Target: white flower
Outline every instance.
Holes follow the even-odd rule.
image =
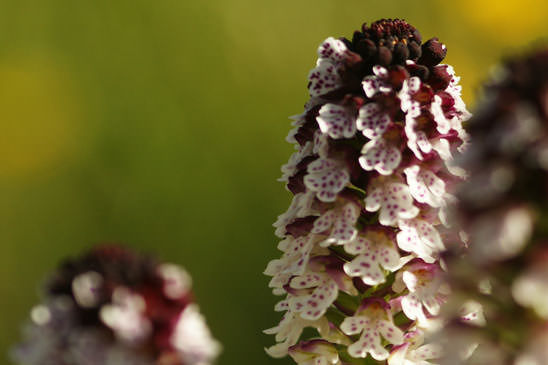
[[[346,47],[342,41],[330,37],[322,43],[318,49],[319,58],[315,68],[311,70],[308,77],[309,83],[309,92],[312,97],[317,97],[323,95],[340,87],[342,83],[338,70],[340,62],[344,60],[345,54],[347,50]]]
[[[391,122],[390,117],[387,113],[383,112],[380,105],[374,102],[370,102],[360,108],[358,117],[356,121],[357,129],[361,131],[366,138],[375,139],[381,137]]]
[[[274,294],[280,295],[285,293],[283,286],[287,284],[290,278],[295,275],[303,274],[309,259],[311,252],[314,247],[314,239],[313,235],[309,235],[296,238],[289,236],[278,245],[279,250],[285,251],[281,259],[275,259],[269,262],[264,272],[265,275],[272,276],[269,287],[273,288]]]
[[[395,281],[392,287],[395,292],[402,292],[406,287],[409,293],[401,297],[401,302],[402,310],[409,319],[418,320],[419,324],[427,319],[423,311],[423,307],[432,315],[439,315],[440,305],[443,301],[445,295],[449,294],[448,287],[443,284],[439,267],[432,264],[418,262],[410,264],[397,273]]]
[[[334,139],[345,138],[352,138],[356,132],[356,118],[353,111],[344,106],[328,103],[321,107],[318,117],[316,118],[321,132]]]
[[[325,338],[329,332],[329,324],[326,318],[322,317],[317,320],[304,320],[299,314],[288,311],[284,315],[279,324],[275,327],[262,331],[266,334],[275,334],[275,339],[278,343],[264,350],[272,357],[279,358],[286,356],[290,347],[296,344],[305,327],[311,327],[316,328],[320,335]]]
[[[306,274],[294,277],[290,283],[290,287],[297,290],[304,289],[309,289],[312,291],[307,294],[301,295],[289,295],[287,300],[290,311],[294,313],[299,313],[302,318],[308,320],[316,320],[323,316],[328,307],[335,301],[338,295],[338,288],[337,284],[327,273],[317,272],[308,272]]]
[[[439,358],[442,354],[442,349],[441,345],[436,343],[424,344],[424,336],[421,330],[412,330],[414,331],[407,332],[404,337],[404,344],[398,346],[394,346],[388,360],[388,365],[432,365],[434,364],[428,360],[434,360]]]
[[[466,108],[464,101],[462,100],[461,93],[462,87],[459,83],[460,77],[456,76],[454,69],[451,65],[442,65],[446,67],[446,72],[452,77],[448,86],[445,91],[451,95],[454,101],[454,107],[457,112],[461,115],[460,119],[463,121],[468,120],[471,116],[471,115]],[[466,135],[465,141],[468,137]]]
[[[437,129],[439,133],[443,134],[447,134],[452,128],[452,122],[447,119],[442,108],[442,99],[439,95],[435,95],[433,101],[430,106],[430,110],[437,124]]]
[[[380,210],[379,221],[382,225],[389,226],[395,226],[400,219],[409,219],[413,218],[419,213],[419,209],[413,205],[413,199],[407,185],[397,182],[385,181],[381,179],[377,179],[371,183],[367,191],[367,195],[365,200],[366,206],[366,211],[373,212]]]
[[[396,236],[398,245],[402,250],[416,254],[420,258],[429,263],[435,262],[439,255],[445,248],[440,235],[434,226],[422,219],[414,219],[410,220],[399,220],[399,227],[401,230]]]
[[[102,275],[94,271],[90,271],[77,275],[72,282],[72,293],[77,304],[85,308],[92,308],[99,304],[101,297],[101,291],[104,279]]]
[[[289,354],[298,365],[336,365],[341,364],[337,349],[330,343],[324,340],[317,339],[315,340],[304,341],[294,346],[289,349]]]
[[[399,149],[392,145],[382,138],[371,140],[364,145],[361,151],[362,155],[359,159],[359,162],[362,168],[367,171],[375,170],[384,175],[390,175],[399,165],[401,161],[401,153]]]
[[[344,61],[347,50],[347,48],[344,43],[340,40],[336,39],[332,37],[328,37],[318,48],[317,52],[320,59],[328,59],[334,62],[339,62]]]
[[[147,338],[152,330],[152,323],[146,318],[145,314],[146,304],[142,296],[133,292],[129,289],[124,287],[119,287],[113,290],[112,299],[112,304],[103,305],[100,310],[100,318],[104,324],[111,328],[117,337],[123,341],[130,343],[137,343]]]
[[[389,353],[381,343],[381,337],[391,344],[398,345],[403,343],[403,333],[398,327],[393,324],[392,317],[390,313],[388,305],[380,299],[366,299],[362,304],[354,316],[345,318],[340,327],[343,332],[348,335],[355,335],[361,333],[360,339],[348,347],[348,353],[353,357],[360,358],[365,358],[369,353],[376,360],[380,361],[385,360],[389,357]]]
[[[406,175],[411,195],[419,202],[438,208],[445,205],[445,182],[428,169],[421,169],[417,164],[403,170]]]
[[[394,244],[385,232],[371,230],[366,233],[365,236],[359,235],[353,240],[345,244],[345,251],[351,254],[357,255],[353,260],[344,264],[344,270],[350,277],[360,277],[365,284],[373,286],[385,282],[385,276],[380,267],[393,272],[400,266],[400,256]]]
[[[463,305],[460,311],[460,318],[462,322],[468,323],[472,325],[480,327],[486,325],[486,320],[484,314],[483,307],[480,303],[473,300],[467,300]]]
[[[423,158],[422,152],[429,153],[432,149],[427,136],[423,131],[416,131],[417,122],[416,118],[421,115],[421,107],[419,102],[413,99],[413,95],[420,90],[421,83],[419,77],[411,77],[411,78],[403,82],[402,88],[398,94],[400,101],[400,106],[405,115],[405,125],[404,130],[408,140],[407,144],[409,149],[413,152],[418,159],[422,160]]]
[[[379,65],[375,65],[377,66],[373,66],[373,71],[374,75],[365,77],[362,83],[363,90],[368,98],[371,98],[378,93],[389,93],[392,89],[391,84],[387,81],[388,73],[387,69]]]
[[[184,363],[200,365],[208,365],[212,363],[214,359],[218,356],[221,350],[220,344],[214,340],[205,322],[204,318],[196,304],[190,304],[185,308],[177,321],[171,340],[171,344],[181,355]]]
[[[192,279],[189,273],[187,272],[181,267],[177,265],[168,263],[159,264],[157,271],[159,276],[163,279],[164,283],[163,291],[165,296],[171,299],[176,300],[181,298],[189,293],[192,287]]]
[[[548,268],[544,263],[533,266],[518,276],[512,284],[512,295],[515,301],[522,306],[532,308],[542,319],[548,319]]]
[[[421,83],[420,78],[416,77],[412,77],[408,79],[403,81],[402,88],[398,93],[398,97],[400,100],[400,106],[402,111],[408,116],[416,117],[420,115],[420,103],[413,99],[413,95],[420,90]]]
[[[444,138],[439,138],[429,142],[433,150],[436,151],[440,158],[443,160],[448,171],[453,175],[460,178],[466,178],[466,171],[459,166],[455,165],[451,148],[450,144],[448,140]]]
[[[338,160],[323,158],[319,158],[308,165],[308,173],[304,178],[304,183],[307,188],[315,192],[318,199],[324,202],[331,202],[335,201],[337,194],[344,189],[350,179],[350,175],[346,168]]]
[[[315,222],[311,231],[313,233],[324,234],[329,237],[320,244],[323,246],[327,246],[333,244],[341,245],[353,239],[357,233],[355,226],[360,214],[360,208],[354,202],[349,202],[343,206],[333,209],[331,209],[322,214]]]

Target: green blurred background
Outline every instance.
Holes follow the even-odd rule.
[[[124,242],[185,266],[194,276],[195,292],[215,336],[225,345],[219,364],[290,364],[290,359],[272,360],[262,350],[274,341],[260,331],[276,324],[280,317],[272,308],[277,299],[271,295],[263,270],[269,260],[279,256],[271,223],[289,205],[290,195],[276,179],[292,148],[283,140],[290,126],[286,116],[300,113],[307,97],[306,75],[315,62],[317,45],[328,36],[348,36],[363,23],[382,17],[401,17],[416,25],[425,40],[436,35],[449,47],[448,60],[462,77],[465,100],[472,103],[490,65],[502,56],[548,34],[548,4],[538,1],[463,0],[447,1],[283,0],[268,2],[248,0],[154,0],[49,0],[0,1],[0,352],[4,353],[19,337],[19,327],[38,297],[38,285],[59,260],[101,241]]]

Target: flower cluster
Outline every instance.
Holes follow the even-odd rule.
[[[173,264],[160,263],[151,258],[118,246],[100,246],[78,258],[64,262],[47,282],[42,303],[31,310],[31,322],[25,327],[25,339],[13,350],[13,359],[17,364],[34,365],[54,364],[59,365],[207,365],[213,363],[221,347],[211,336],[209,330],[192,297],[190,276],[180,267]]]
[[[492,80],[485,88],[485,97],[469,126],[471,140],[470,147],[463,156],[462,166],[470,172],[470,178],[459,190],[458,214],[469,237],[469,245],[465,252],[454,250],[448,257],[451,286],[454,291],[452,305],[447,305],[449,324],[444,332],[453,344],[461,344],[453,348],[459,354],[450,354],[443,364],[479,364],[510,363],[519,365],[548,363],[548,225],[548,204],[546,198],[548,183],[548,49],[544,49],[520,58],[510,59],[497,69]],[[462,303],[470,300],[482,303],[485,313],[485,326],[478,326],[455,318]],[[464,355],[468,358],[460,362],[455,359],[457,355]]]
[[[293,128],[286,139],[297,149],[282,170],[282,179],[294,196],[288,211],[281,215],[274,225],[281,241],[278,247],[283,256],[270,262],[264,273],[272,277],[269,285],[275,294],[285,296],[274,308],[285,313],[279,325],[265,332],[274,335],[277,343],[266,350],[271,356],[282,357],[288,354],[300,364],[337,364],[367,357],[392,364],[422,364],[423,359],[439,358],[440,353],[434,345],[422,343],[425,332],[447,294],[447,289],[441,280],[440,254],[445,248],[445,241],[455,239],[445,228],[447,207],[454,198],[451,193],[456,182],[463,178],[463,170],[453,165],[453,157],[466,145],[466,134],[461,125],[469,116],[460,95],[461,88],[451,66],[440,64],[446,54],[446,47],[434,37],[423,44],[418,30],[402,20],[383,19],[356,31],[351,40],[328,38],[319,46],[316,66],[308,75],[310,98],[302,114],[294,117]],[[319,338],[302,338],[305,327],[316,328]]]

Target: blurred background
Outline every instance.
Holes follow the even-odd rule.
[[[402,17],[418,28],[425,40],[437,35],[449,49],[447,60],[462,77],[464,98],[472,108],[479,84],[500,57],[548,35],[548,3],[531,0],[510,1],[478,0],[441,1],[285,0],[266,2],[247,0],[154,0],[81,0],[0,0],[0,350],[2,357],[20,336],[20,325],[38,299],[38,285],[60,260],[100,242],[123,242],[185,266],[193,275],[196,295],[214,335],[225,345],[219,364],[291,364],[290,359],[276,360],[268,358],[262,348],[274,343],[273,337],[261,334],[263,329],[276,325],[281,316],[272,310],[276,299],[267,287],[269,279],[261,274],[268,261],[279,256],[271,224],[288,206],[291,196],[277,180],[280,168],[293,149],[283,140],[289,129],[288,116],[300,113],[307,98],[306,75],[315,62],[317,45],[328,36],[350,36],[361,24],[383,17]]]

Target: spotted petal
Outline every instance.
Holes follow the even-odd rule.
[[[309,86],[308,86],[311,97],[318,97],[332,91],[337,89],[343,84],[336,65],[329,59],[322,58],[319,59],[315,68],[311,70],[308,76]]]
[[[359,162],[362,168],[367,171],[376,170],[383,175],[390,175],[399,165],[401,161],[401,152],[395,147],[386,143],[381,137],[380,139],[375,139],[370,141],[365,144],[362,150],[362,155],[359,159]]]
[[[379,138],[386,130],[391,121],[389,115],[383,111],[378,103],[371,102],[361,107],[359,113],[357,121],[356,119],[357,128],[362,131],[363,135],[371,139]]]
[[[395,226],[400,219],[406,219],[415,217],[419,213],[419,209],[413,205],[413,200],[410,194],[409,189],[405,184],[392,182],[391,183],[377,184],[373,183],[365,200],[367,211],[374,212],[380,209],[379,221],[382,225],[389,226]]]
[[[351,110],[346,107],[334,104],[330,104],[326,104],[319,110],[319,114],[317,120],[321,132],[327,134],[334,139],[345,138],[349,138],[353,137],[356,131],[356,119]]]
[[[315,191],[318,199],[325,202],[331,202],[335,200],[338,193],[344,189],[350,178],[348,171],[333,159],[323,159],[321,158],[314,161],[308,165],[308,173],[304,178],[305,186],[312,191]]]
[[[346,45],[340,40],[336,39],[332,37],[329,37],[319,46],[318,51],[318,56],[321,58],[329,59],[335,62],[340,62],[344,60],[346,55],[347,49]]]
[[[430,223],[420,219],[416,219],[412,220],[401,220],[399,225],[401,230],[396,237],[398,245],[402,250],[413,253],[428,263],[434,262],[440,252],[445,248],[438,232]]]
[[[440,207],[444,205],[445,184],[443,180],[438,177],[431,171],[427,169],[421,169],[418,165],[414,165],[405,169],[404,172],[407,177],[407,182],[409,186],[411,194],[418,202],[427,204],[433,207]]]

